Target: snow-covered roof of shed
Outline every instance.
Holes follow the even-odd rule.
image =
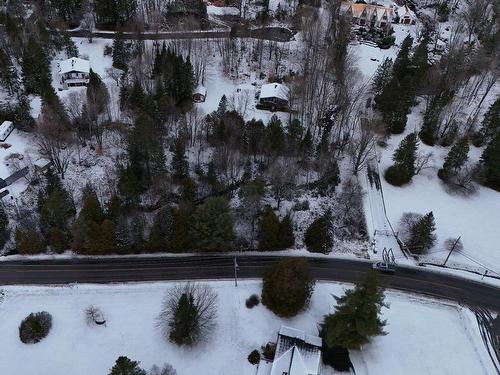
[[[280,99],[287,100],[289,99],[289,89],[285,86],[281,84],[277,83],[272,83],[268,84],[262,85],[260,94],[260,98],[270,98],[275,97]]]
[[[64,60],[59,63],[59,73],[62,74],[74,71],[79,72],[85,73],[89,73],[90,71],[90,62],[87,60],[82,59],[77,57],[72,57],[72,58],[65,60]]]
[[[195,89],[193,93],[194,94],[200,94],[204,96],[206,96],[207,89],[202,85],[198,85]]]

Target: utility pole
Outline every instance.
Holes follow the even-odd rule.
[[[452,247],[451,248],[449,253],[443,264],[443,266],[445,266],[448,260],[452,253],[459,241],[461,237],[460,235],[456,240]]]
[[[234,257],[234,273],[235,283],[235,287],[239,286],[238,285],[237,280],[237,275],[238,265],[236,259],[236,257]]]

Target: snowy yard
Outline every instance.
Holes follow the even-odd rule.
[[[477,185],[477,192],[469,196],[448,192],[445,186],[437,176],[437,170],[441,167],[449,149],[439,146],[429,147],[420,142],[419,151],[423,153],[433,152],[432,159],[428,169],[423,170],[421,174],[414,177],[411,183],[402,187],[396,187],[389,184],[381,176],[388,216],[396,231],[403,212],[413,212],[424,214],[433,211],[436,222],[437,244],[430,252],[428,257],[442,263],[448,254],[443,244],[447,239],[461,237],[465,255],[453,254],[449,260],[450,264],[467,264],[474,269],[484,269],[481,265],[486,266],[500,274],[500,253],[497,248],[500,241],[499,225],[500,221],[500,196],[498,192],[483,186]],[[405,135],[393,136],[388,140],[388,146],[385,150],[379,149],[381,155],[380,170],[382,174],[392,163],[392,154],[407,133],[418,127],[420,119],[419,111],[423,110],[421,106],[414,108],[408,119],[407,131]],[[481,158],[482,149],[471,146],[469,157],[472,162],[476,162]]]
[[[148,369],[154,364],[172,363],[180,375],[198,375],[201,368],[206,375],[253,375],[256,369],[245,359],[251,351],[270,341],[275,341],[279,327],[283,324],[302,329],[312,334],[317,334],[317,324],[332,308],[334,301],[330,294],[341,294],[346,285],[323,283],[317,285],[309,309],[293,319],[281,320],[261,305],[250,310],[245,307],[245,299],[253,293],[260,294],[260,281],[242,281],[236,289],[231,281],[209,283],[217,292],[219,300],[218,326],[206,343],[193,349],[181,349],[163,340],[155,324],[165,291],[173,284],[163,283],[121,284],[101,286],[93,285],[76,285],[68,287],[35,287],[17,286],[4,288],[6,296],[0,306],[0,373],[29,375],[106,374],[118,356],[123,355],[141,362],[142,367]],[[389,292],[386,296],[391,308],[382,312],[388,322],[387,335],[375,339],[361,351],[350,354],[357,374],[495,374],[482,342],[472,312],[457,306],[440,304],[431,300]],[[18,335],[18,326],[21,320],[32,311],[49,311],[53,316],[53,327],[47,338],[35,345],[27,345],[20,342]],[[83,310],[92,304],[101,308],[107,319],[106,327],[86,325]]]

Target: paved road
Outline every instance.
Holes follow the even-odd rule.
[[[84,283],[98,283],[144,281],[214,279],[229,279],[234,277],[233,257],[227,256],[192,256],[190,257],[157,257],[86,259],[79,258],[63,260],[23,261],[0,262],[0,285],[13,284],[64,284],[77,282]],[[389,288],[431,296],[500,311],[500,288],[440,273],[428,272],[417,269],[400,267],[395,275],[382,275],[382,283]],[[313,275],[316,279],[323,280],[349,282],[357,281],[371,267],[371,263],[353,260],[318,258],[308,258]],[[277,261],[280,257],[268,256],[239,256],[237,260],[239,267],[238,278],[253,278],[260,277],[265,269]]]
[[[257,29],[246,29],[242,28],[234,30],[232,35],[230,30],[185,31],[150,33],[144,33],[140,34],[129,32],[123,34],[126,39],[157,40],[186,39],[221,39],[228,38],[232,36],[237,38],[247,38],[267,40],[281,42],[289,42],[293,37],[294,33],[287,28],[275,27],[268,27]],[[93,38],[99,38],[112,39],[115,33],[109,32],[96,31],[92,33]],[[67,33],[72,37],[88,37],[88,33],[83,30],[71,30]]]

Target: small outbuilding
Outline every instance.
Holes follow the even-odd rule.
[[[285,85],[278,83],[270,83],[262,86],[259,96],[259,105],[264,108],[273,110],[284,109],[288,109],[289,99],[289,89]]]
[[[0,142],[4,142],[8,137],[14,129],[14,124],[10,121],[4,121],[0,126]]]
[[[205,102],[207,90],[204,86],[200,85],[198,85],[194,91],[192,97],[193,102],[198,103]]]
[[[60,83],[63,89],[66,89],[70,87],[77,87],[86,86],[89,82],[90,66],[90,62],[86,60],[76,57],[69,58],[71,59],[64,60],[59,63],[59,67]]]

